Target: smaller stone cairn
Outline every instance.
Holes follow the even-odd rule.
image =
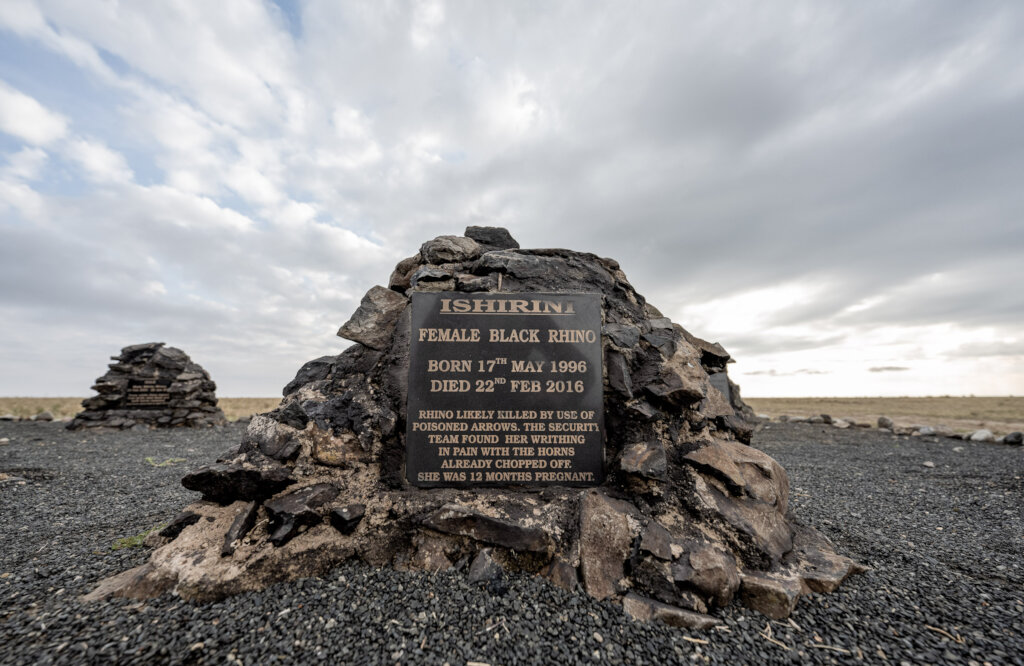
[[[98,379],[92,388],[98,395],[85,399],[82,404],[84,409],[68,424],[67,429],[96,428],[130,429],[184,427],[204,427],[226,425],[227,421],[221,409],[217,407],[216,386],[207,372],[180,349],[165,346],[161,341],[128,346],[122,349],[120,355],[113,357],[107,373]]]

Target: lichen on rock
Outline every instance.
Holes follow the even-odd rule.
[[[443,236],[423,244],[416,255],[399,262],[386,287],[373,287],[339,334],[356,342],[342,353],[307,362],[285,388],[281,407],[254,418],[234,457],[188,474],[182,483],[204,496],[187,510],[204,517],[156,550],[143,569],[104,582],[96,595],[148,596],[172,588],[188,599],[205,600],[325,571],[353,556],[372,564],[417,569],[467,567],[481,580],[507,570],[536,573],[563,587],[621,603],[633,617],[692,627],[708,627],[716,621],[708,614],[736,599],[774,618],[789,614],[800,595],[831,591],[859,566],[835,551],[823,536],[796,521],[788,505],[789,480],[784,469],[768,455],[749,447],[752,413],[725,372],[730,356],[720,345],[701,340],[664,316],[635,291],[616,261],[565,249],[521,249],[505,229],[470,227],[464,236]],[[404,471],[412,292],[437,290],[470,293],[585,293],[601,295],[605,438],[603,483],[596,487],[413,488]]]

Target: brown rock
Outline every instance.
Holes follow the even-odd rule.
[[[832,545],[823,535],[811,528],[797,524],[794,529],[794,548],[786,557],[786,563],[796,571],[800,579],[809,591],[817,593],[830,593],[836,590],[843,581],[852,574],[863,572],[865,568],[846,557],[836,554]]]
[[[651,479],[664,479],[667,472],[667,459],[664,445],[658,440],[634,443],[623,450],[620,460],[620,470],[630,474],[634,474]]]
[[[660,524],[656,521],[652,520],[644,529],[641,537],[640,550],[644,552],[666,561],[673,559],[672,548],[671,550],[672,538],[668,531]]]
[[[631,592],[622,599],[623,610],[633,619],[643,621],[658,621],[670,626],[682,627],[691,629],[704,630],[709,629],[720,623],[713,617],[689,611],[644,597]]]
[[[555,585],[565,590],[570,591],[575,590],[578,584],[578,580],[576,568],[561,558],[556,557],[546,566],[541,570],[541,574]]]
[[[369,459],[368,454],[363,450],[355,433],[347,430],[335,435],[328,431],[313,426],[306,435],[311,444],[311,457],[317,462],[324,465],[339,467],[345,467],[355,462],[365,461]]]
[[[422,260],[419,254],[405,259],[404,259],[397,264],[389,280],[389,288],[396,291],[403,292],[411,287],[410,279],[413,273]]]
[[[471,238],[447,235],[438,237],[423,244],[420,249],[420,254],[425,262],[432,264],[443,264],[469,261],[478,258],[482,253],[480,245]]]
[[[801,592],[800,582],[795,578],[765,574],[751,574],[743,573],[741,577],[741,584],[740,591],[743,604],[747,607],[762,613],[772,619],[783,619],[789,616],[795,607]]]
[[[692,548],[689,552],[672,566],[673,577],[676,582],[691,587],[706,598],[710,599],[718,606],[723,607],[729,604],[740,585],[739,571],[734,557],[708,544],[699,544]]]
[[[599,600],[612,596],[618,592],[619,582],[624,576],[624,564],[631,550],[632,536],[626,514],[614,505],[608,498],[598,491],[592,489],[583,495],[580,518],[580,553],[584,587],[587,593]]]
[[[374,286],[365,295],[355,313],[338,331],[338,336],[357,342],[376,350],[386,349],[390,344],[398,317],[409,302],[401,293],[379,286]]]

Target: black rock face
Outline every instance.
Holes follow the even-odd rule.
[[[247,501],[263,500],[272,496],[295,482],[291,476],[289,468],[276,463],[259,466],[246,463],[215,463],[190,472],[182,480],[182,484],[185,488],[203,493],[203,500],[226,504],[239,500]]]
[[[223,413],[217,406],[216,385],[205,370],[193,361],[181,350],[158,342],[134,345],[123,348],[119,356],[113,357],[107,373],[98,379],[93,387],[98,395],[83,400],[83,410],[67,425],[68,429],[97,428],[137,429],[179,427],[204,427],[226,425],[227,421]]]

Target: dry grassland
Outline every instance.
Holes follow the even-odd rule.
[[[81,410],[82,397],[55,397],[49,398],[27,397],[0,397],[0,415],[10,414],[20,418],[31,417],[48,410],[56,419],[71,418]],[[280,398],[220,398],[217,402],[229,420],[235,420],[271,410],[280,403]]]
[[[776,417],[783,415],[806,417],[821,414],[875,424],[879,416],[889,416],[898,425],[946,425],[961,433],[986,428],[998,435],[1017,430],[1024,430],[1024,397],[945,397],[845,398],[743,398],[757,413]]]
[[[1024,397],[934,397],[916,398],[898,397],[894,398],[744,398],[757,413],[776,417],[784,415],[805,417],[820,414],[875,424],[879,416],[888,416],[900,425],[947,425],[962,433],[985,427],[998,435],[1017,430],[1024,430]],[[0,399],[0,415],[12,414],[16,417],[30,417],[49,410],[57,419],[70,418],[81,409],[81,397],[41,398],[13,397]],[[271,410],[279,404],[280,398],[220,398],[218,403],[230,421]]]

